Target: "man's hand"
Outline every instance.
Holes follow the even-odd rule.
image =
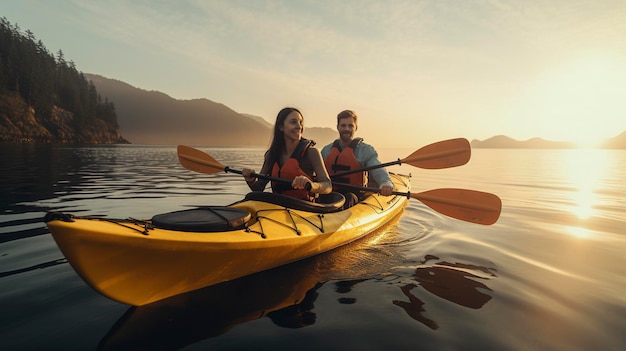
[[[385,196],[389,196],[391,195],[393,191],[393,187],[388,185],[384,185],[380,187],[381,191],[381,195]]]

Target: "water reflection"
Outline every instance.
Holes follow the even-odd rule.
[[[340,294],[346,294],[352,291],[353,287],[359,283],[369,280],[367,279],[357,279],[355,280],[340,281],[335,283],[335,291]],[[341,304],[353,304],[357,302],[356,298],[346,297],[342,297],[337,300]]]
[[[4,171],[0,173],[0,208],[4,212],[10,205],[18,202],[33,201],[43,198],[51,198],[55,196],[55,192],[64,186],[58,182],[68,173],[80,166],[82,160],[70,149],[65,149],[45,144],[21,144],[3,143],[0,147],[0,154],[3,164]]]
[[[316,323],[315,303],[319,295],[319,289],[332,279],[337,294],[347,294],[359,283],[371,280],[372,276],[387,270],[391,260],[385,248],[376,246],[374,242],[384,245],[393,241],[397,219],[360,240],[329,252],[287,265],[234,280],[176,296],[141,307],[131,307],[115,324],[99,343],[100,350],[175,349],[224,334],[238,325],[266,317],[279,327],[292,329],[307,327]],[[349,297],[341,297],[338,302],[342,304],[355,304],[357,299]],[[342,271],[349,275],[342,278],[328,277]]]
[[[319,295],[317,291],[324,283],[317,283],[313,288],[307,291],[302,301],[298,303],[267,313],[267,317],[276,325],[281,327],[295,329],[313,325],[316,321],[316,315],[313,311],[315,306],[314,303]]]
[[[301,328],[315,324],[314,303],[318,296],[317,290],[322,286],[318,266],[320,258],[314,257],[309,259],[228,282],[176,296],[141,307],[131,307],[117,322],[99,344],[99,350],[176,349],[223,334],[237,325],[265,317],[271,319],[275,325],[287,328]]]
[[[102,339],[99,345],[99,350],[172,349],[177,349],[222,335],[237,326],[266,317],[279,327],[295,329],[314,325],[317,320],[315,305],[320,293],[319,289],[327,283],[329,270],[349,270],[356,262],[341,259],[347,252],[354,253],[355,247],[317,256],[285,266],[173,297],[144,306],[129,308]],[[412,318],[433,330],[440,328],[433,316],[426,316],[427,304],[419,296],[418,288],[452,303],[469,309],[480,309],[492,299],[491,290],[484,282],[496,276],[493,269],[471,264],[451,263],[428,254],[415,269],[408,282],[404,279],[391,283],[399,284],[401,292],[408,300],[390,300],[392,304],[401,308]],[[380,272],[373,271],[366,275],[334,282],[334,291],[341,295],[350,294],[356,286],[364,282],[389,282],[373,278]],[[338,298],[337,303],[347,305],[358,304],[357,299],[348,295]]]
[[[43,216],[40,217],[5,221],[0,221],[0,243],[3,243],[20,239],[42,235],[49,233],[42,220]]]
[[[425,302],[418,298],[412,291],[419,286],[434,295],[461,306],[473,309],[481,309],[492,297],[480,290],[493,291],[482,282],[475,279],[485,280],[496,276],[490,269],[480,266],[442,261],[427,265],[427,261],[438,258],[434,256],[427,256],[420,266],[416,267],[413,277],[417,283],[410,283],[399,287],[403,293],[410,301],[393,300],[393,304],[404,309],[410,317],[434,330],[440,328],[435,321],[425,316]]]
[[[60,258],[62,259],[58,259],[38,264],[23,268],[7,271],[0,272],[0,278],[6,277],[18,274],[29,272],[36,270],[43,269],[54,266],[68,263],[65,258]]]
[[[565,159],[566,165],[565,169],[567,181],[570,182],[575,190],[573,193],[574,196],[573,201],[574,207],[571,212],[581,219],[586,219],[595,215],[594,207],[598,204],[598,198],[596,191],[602,178],[605,174],[608,162],[607,157],[607,153],[600,150],[588,149],[572,150]]]

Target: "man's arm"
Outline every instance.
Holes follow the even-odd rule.
[[[363,167],[368,167],[382,164],[380,163],[377,152],[371,145],[367,144],[361,143],[355,151],[355,155]],[[388,172],[385,167],[374,169],[369,171],[369,176],[382,188],[383,186],[390,187],[393,191],[393,183],[392,183]]]

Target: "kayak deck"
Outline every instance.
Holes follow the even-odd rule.
[[[397,195],[386,197],[372,194],[356,205],[345,210],[330,212],[313,212],[296,209],[250,197],[225,207],[241,214],[249,214],[241,224],[235,223],[236,229],[210,232],[172,230],[157,227],[152,221],[72,217],[68,215],[49,218],[47,224],[57,244],[73,268],[86,283],[100,293],[114,300],[131,305],[140,306],[172,296],[279,266],[324,252],[358,239],[380,227],[402,213],[409,198]],[[391,174],[396,190],[407,192],[410,188],[408,176]]]

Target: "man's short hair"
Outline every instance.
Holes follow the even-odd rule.
[[[351,110],[344,110],[337,115],[337,124],[339,124],[341,119],[346,118],[350,118],[351,116],[354,120],[355,124],[357,124],[358,123],[357,116],[355,112]]]

